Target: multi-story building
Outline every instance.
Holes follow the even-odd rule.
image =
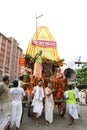
[[[1,79],[3,74],[9,74],[10,78],[10,80],[12,80],[19,77],[19,73],[21,72],[21,69],[19,65],[19,58],[23,57],[23,51],[19,46],[19,45],[15,39],[11,37],[9,38],[8,38],[1,33],[0,34],[0,79]]]

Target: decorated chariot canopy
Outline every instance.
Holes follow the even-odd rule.
[[[48,28],[44,26],[40,26],[39,28],[38,26],[37,33],[35,32],[33,36],[29,42],[28,45],[26,52],[26,54],[28,54],[32,57],[34,58],[35,54],[40,50],[42,50],[43,51],[42,58],[45,58],[50,60],[59,61],[60,59],[59,54],[58,56],[57,43],[51,33]]]

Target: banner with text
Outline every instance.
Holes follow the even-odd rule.
[[[56,48],[56,42],[55,41],[51,41],[39,40],[32,40],[32,45],[35,46],[45,47],[52,48]]]

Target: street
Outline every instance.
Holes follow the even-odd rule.
[[[25,107],[23,119],[20,129],[21,130],[35,130],[33,129],[38,130],[72,130],[74,129],[77,130],[75,129],[80,130],[87,130],[87,106],[84,106],[80,105],[81,115],[80,119],[75,121],[75,124],[71,125],[68,125],[68,118],[67,111],[64,118],[58,115],[57,109],[54,109],[54,119],[53,124],[46,126],[44,123],[44,113],[42,116],[39,121],[40,121],[40,126],[38,127],[35,126],[33,116],[32,117],[28,117],[27,114],[27,110]]]

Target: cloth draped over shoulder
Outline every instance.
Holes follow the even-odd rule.
[[[44,92],[42,87],[39,87],[37,84],[36,88],[35,86],[32,93],[34,94],[33,102],[32,100],[33,112],[36,113],[37,113],[37,117],[39,117],[41,115],[43,108],[43,104]]]
[[[0,110],[2,110],[5,116],[6,116],[10,115],[11,111],[11,104],[12,98],[10,94],[9,89],[2,81],[0,84]]]

